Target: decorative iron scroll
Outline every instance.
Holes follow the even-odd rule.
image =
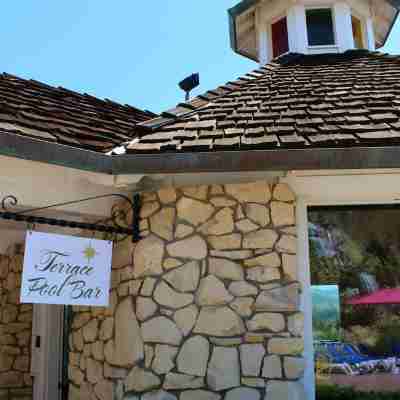
[[[18,199],[12,195],[8,195],[1,200],[1,207],[3,211],[0,211],[0,219],[25,222],[29,224],[40,224],[86,230],[94,232],[100,232],[105,234],[114,240],[119,242],[118,235],[124,235],[123,239],[127,236],[132,236],[133,243],[140,240],[139,221],[139,217],[141,205],[140,196],[138,193],[134,194],[133,200],[126,196],[121,194],[112,193],[106,195],[96,196],[78,200],[49,205],[43,207],[19,211],[18,212],[12,211],[18,204]],[[75,221],[52,218],[31,215],[31,213],[47,210],[56,207],[72,205],[85,202],[107,198],[109,197],[119,197],[128,203],[132,213],[131,228],[120,224],[120,220],[126,220],[127,213],[118,208],[113,208],[109,219],[96,223],[90,223]]]

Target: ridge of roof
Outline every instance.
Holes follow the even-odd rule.
[[[400,56],[365,50],[351,50],[344,53],[309,55],[293,53],[285,55],[237,79],[193,99],[186,108],[180,105],[157,118],[138,125],[135,129],[136,140],[124,146],[127,152],[139,154],[166,152],[170,153],[222,151],[226,150],[253,149],[318,146],[379,145],[400,143],[400,83]]]

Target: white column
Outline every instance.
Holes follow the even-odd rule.
[[[375,51],[376,50],[375,41],[375,36],[373,22],[372,18],[367,18],[366,23],[366,38],[367,44],[366,42],[367,48],[367,49],[371,51]]]
[[[269,54],[269,46],[267,29],[267,25],[265,23],[265,27],[261,26],[259,27],[263,29],[259,29],[258,34],[258,57],[260,66],[262,66],[268,63],[272,58]]]
[[[288,28],[289,44],[289,48],[290,52],[294,52],[298,53],[307,54],[308,52],[308,44],[306,23],[305,10],[305,6],[300,4],[291,7],[288,11],[287,20]]]
[[[307,400],[315,400],[315,384],[314,361],[313,331],[312,322],[312,309],[311,280],[309,254],[308,220],[306,200],[299,198],[296,203],[296,215],[298,250],[297,262],[298,272],[298,279],[302,286],[301,303],[301,310],[304,314],[304,357],[306,365],[305,373],[303,379],[303,383],[305,390]]]
[[[269,47],[268,28],[267,23],[264,19],[262,9],[258,8],[256,12],[256,27],[258,38],[258,58],[260,66],[263,66],[269,62],[272,58],[270,54]]]
[[[339,48],[339,52],[344,52],[351,49],[355,49],[355,44],[353,35],[351,13],[351,7],[346,2],[342,1],[334,4],[334,24],[337,44]]]

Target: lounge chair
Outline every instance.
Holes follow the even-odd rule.
[[[359,354],[364,357],[366,357],[376,364],[376,368],[383,370],[385,372],[392,372],[396,366],[396,357],[394,352],[391,352],[394,354],[381,356],[371,355],[368,347],[362,344],[356,345],[350,345],[353,350]]]
[[[344,344],[337,342],[335,343],[328,343],[326,346],[329,353],[337,362],[346,363],[350,365],[355,367],[361,373],[367,373],[373,369],[373,365],[368,361],[362,357],[348,352]]]
[[[391,366],[392,362],[389,362],[387,358],[377,357],[367,355],[362,353],[355,345],[351,344],[344,344],[343,347],[345,352],[355,357],[360,359],[360,362],[368,363],[370,366],[370,372],[372,372],[378,368],[382,368],[386,371],[391,370]]]
[[[327,354],[323,352],[316,352],[315,355],[315,360],[316,370],[317,374],[328,374],[326,375],[335,374],[341,374],[353,376],[359,374],[359,372],[348,364],[344,362],[339,362]]]

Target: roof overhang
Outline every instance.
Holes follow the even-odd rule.
[[[18,135],[0,132],[0,155],[7,156],[71,168],[117,176],[133,174],[140,175],[166,174],[208,173],[263,171],[324,170],[400,168],[400,146],[372,147],[328,148],[237,151],[191,153],[149,154],[144,155],[134,154],[111,156],[95,152],[48,142],[41,141]]]
[[[122,174],[138,173],[145,174],[174,173],[172,174],[193,173],[205,173],[255,171],[282,171],[305,170],[360,169],[400,168],[400,146],[392,146],[390,147],[369,147],[297,149],[262,150],[214,152],[202,153],[165,154],[143,155],[133,154],[113,157],[113,169],[115,173]]]
[[[31,137],[0,131],[0,155],[3,156],[13,157],[26,160],[46,163],[52,165],[56,165],[86,171],[108,174],[112,174],[111,157],[105,154],[97,152],[73,147],[31,138]]]
[[[230,35],[232,49],[237,53],[253,60],[258,61],[256,21],[256,6],[264,0],[243,0],[235,6],[228,10]],[[371,5],[374,16],[374,28],[376,40],[376,47],[379,48],[385,45],[400,11],[400,0],[371,0]]]
[[[230,38],[232,49],[237,53],[258,62],[257,39],[256,24],[255,7],[260,0],[243,0],[235,6],[228,10],[229,22]]]
[[[376,43],[376,48],[383,47],[386,43],[395,23],[398,16],[400,12],[400,0],[371,0],[371,6],[373,11],[374,17],[374,27]]]

